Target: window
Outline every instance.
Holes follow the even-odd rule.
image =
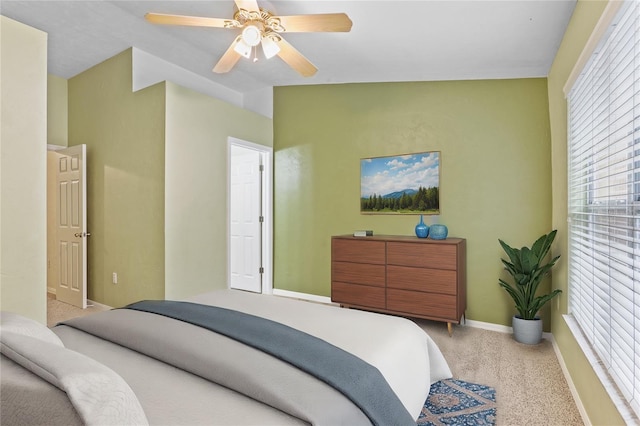
[[[636,414],[640,413],[640,1],[627,1],[622,5],[568,94],[569,120],[568,125],[569,189],[568,193],[569,229],[569,309],[601,361]]]

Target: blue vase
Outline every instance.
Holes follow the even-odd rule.
[[[415,230],[416,236],[420,238],[427,238],[429,234],[429,226],[425,225],[423,221],[423,215],[420,215],[420,222],[416,225]]]
[[[442,240],[447,238],[448,233],[448,229],[445,225],[439,224],[433,224],[430,228],[430,238],[436,240]]]

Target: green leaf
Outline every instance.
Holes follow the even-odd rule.
[[[516,269],[520,269],[520,267],[519,250],[513,248],[508,245],[503,241],[499,239],[499,241],[503,249]]]
[[[516,273],[514,276],[514,279],[516,283],[520,286],[526,286],[529,280],[529,276],[525,274],[520,273]]]
[[[505,271],[506,270],[513,276],[517,273],[515,267],[512,263],[505,261],[507,260],[501,259],[502,262],[505,267]]]
[[[538,263],[538,259],[536,255],[527,247],[523,247],[520,251],[521,256],[521,262],[522,272],[527,275],[530,275],[535,268],[537,267]]]
[[[504,281],[500,279],[499,283],[511,296],[515,303],[515,307],[518,311],[520,316],[523,316],[524,314],[520,307],[524,302],[524,298],[522,294],[515,288],[510,285]]]
[[[560,293],[563,291],[559,289],[555,289],[552,293],[542,296],[536,298],[535,302],[536,306],[536,312],[540,310],[544,305]]]
[[[532,250],[536,255],[540,259],[544,258],[550,249],[553,242],[556,236],[557,230],[553,230],[553,231],[546,235],[541,236],[532,246]]]

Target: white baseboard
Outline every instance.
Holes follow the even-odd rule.
[[[113,309],[113,307],[96,302],[89,299],[87,299],[87,307],[94,306],[98,307],[104,310],[109,310]],[[47,292],[51,294],[56,295],[56,289],[52,287],[47,287]]]
[[[89,299],[87,299],[87,307],[92,306],[98,307],[105,310],[109,310],[113,309],[113,307],[96,302]]]
[[[330,297],[314,295],[310,294],[291,291],[278,289],[274,288],[272,294],[276,296],[288,297],[297,299],[310,301],[318,303],[329,304],[336,305],[332,302]]]
[[[482,329],[504,333],[511,334],[513,333],[513,328],[505,325],[491,323],[479,321],[471,320],[465,320],[463,325],[466,325],[473,328],[477,328]],[[547,332],[543,332],[543,338],[553,340],[553,335]]]
[[[503,325],[485,322],[480,321],[470,320],[465,318],[463,325],[468,326],[473,328],[477,328],[486,330],[499,332],[504,333],[512,333],[512,327],[510,327]]]

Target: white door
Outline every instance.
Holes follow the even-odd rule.
[[[229,275],[231,288],[262,293],[262,219],[261,177],[263,169],[261,162],[261,153],[255,150],[236,145],[230,145],[230,172],[229,217],[230,230],[229,239]]]
[[[56,184],[57,242],[59,265],[59,280],[56,292],[56,298],[61,301],[82,308],[86,308],[87,266],[87,239],[88,233],[86,227],[86,145],[83,144],[57,151]]]

